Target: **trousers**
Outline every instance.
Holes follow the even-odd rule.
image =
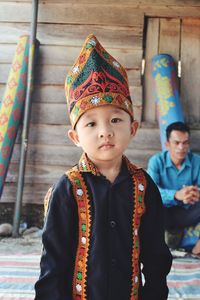
[[[195,225],[200,222],[200,201],[192,205],[188,208],[180,207],[181,206],[176,206],[168,208],[164,207],[164,225],[166,230],[181,229],[191,226]]]

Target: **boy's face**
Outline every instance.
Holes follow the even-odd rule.
[[[132,137],[135,135],[138,125],[136,121],[132,122],[130,117],[128,113],[121,109],[114,107],[110,105],[94,108],[85,112],[80,118],[76,126],[76,130],[69,130],[68,135],[71,140],[78,146],[82,147],[84,151],[93,162],[98,161],[108,161],[117,159],[121,158],[124,151],[127,147]]]

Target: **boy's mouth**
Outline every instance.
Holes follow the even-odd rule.
[[[102,149],[106,149],[104,150],[109,149],[113,147],[114,147],[114,145],[110,143],[105,143],[99,146],[101,147],[98,148]]]

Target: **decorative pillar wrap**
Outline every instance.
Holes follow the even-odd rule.
[[[20,37],[16,49],[7,83],[4,95],[1,103],[0,112],[0,198],[3,190],[3,187],[7,172],[17,132],[23,112],[26,91],[27,73],[28,65],[29,43],[29,36],[25,35]]]
[[[152,74],[155,84],[155,99],[157,106],[157,117],[159,122],[160,132],[161,145],[163,150],[165,149],[166,133],[166,127],[171,123],[179,121],[183,122],[184,120],[183,114],[180,101],[179,93],[177,85],[177,79],[175,62],[171,56],[167,54],[161,54],[155,55],[152,59]]]

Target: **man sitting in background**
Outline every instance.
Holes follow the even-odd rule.
[[[159,188],[164,206],[164,217],[165,229],[171,231],[183,231],[184,227],[194,226],[200,222],[200,190],[199,192],[200,184],[200,156],[189,151],[190,137],[190,131],[187,125],[181,122],[177,122],[169,125],[166,130],[166,139],[167,137],[166,146],[167,150],[154,155],[150,159],[148,165],[148,172]],[[200,238],[192,248],[192,254],[200,254]]]

